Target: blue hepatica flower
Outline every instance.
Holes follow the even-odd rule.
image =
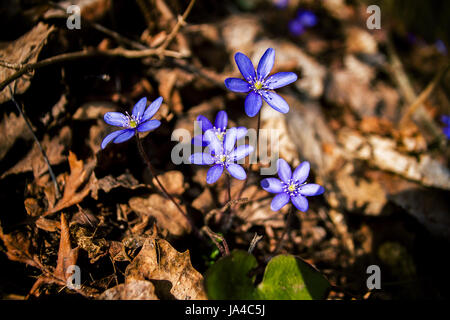
[[[146,108],[147,98],[145,97],[137,102],[133,108],[131,116],[126,112],[125,114],[118,112],[107,112],[104,116],[104,121],[109,124],[115,126],[123,128],[107,135],[102,141],[101,148],[103,149],[112,141],[115,143],[121,143],[126,141],[133,137],[138,132],[146,132],[158,128],[161,124],[159,120],[150,120],[159,109],[164,98],[160,97],[151,103],[148,108]]]
[[[228,171],[230,175],[239,180],[243,180],[246,179],[246,173],[242,166],[234,162],[247,156],[255,149],[249,145],[242,145],[235,148],[235,144],[237,139],[237,128],[232,128],[227,130],[225,138],[223,142],[220,141],[212,130],[208,130],[204,135],[204,138],[209,142],[209,152],[199,153],[195,153],[190,156],[190,162],[199,165],[213,165],[207,172],[206,182],[209,184],[215,183],[219,179],[223,172],[224,168]]]
[[[441,116],[441,121],[447,126],[442,129],[444,134],[446,135],[449,140],[450,138],[450,116],[446,115],[442,115],[444,116]]]
[[[289,28],[290,32],[294,35],[299,36],[305,32],[307,28],[314,27],[317,23],[317,17],[312,11],[300,9],[295,19],[291,20],[289,23]]]
[[[297,80],[297,75],[292,72],[280,72],[269,76],[275,61],[275,49],[269,48],[264,53],[260,60],[256,71],[250,59],[244,54],[239,52],[235,54],[235,60],[238,67],[245,80],[237,78],[228,78],[224,81],[226,86],[230,91],[245,93],[249,92],[245,101],[245,111],[248,116],[253,117],[258,113],[262,105],[262,98],[274,109],[282,113],[287,113],[289,110],[289,106],[285,100],[273,90],[283,87]]]
[[[228,123],[228,117],[226,111],[219,111],[216,116],[215,120],[214,125],[205,117],[201,115],[197,116],[197,121],[201,123],[202,132],[207,132],[205,131],[211,130],[215,133],[219,141],[223,142],[225,137]],[[207,146],[209,142],[205,140],[204,135],[196,135],[192,140],[192,144],[200,146]],[[238,140],[245,136],[248,130],[244,127],[237,127],[237,138]]]
[[[293,173],[288,163],[284,159],[279,159],[277,162],[278,174],[280,179],[274,178],[266,178],[261,181],[261,185],[263,189],[269,192],[278,194],[273,199],[271,203],[271,209],[274,211],[278,211],[290,201],[291,201],[298,210],[305,212],[308,210],[308,203],[307,196],[314,196],[322,194],[324,192],[324,188],[317,184],[309,184],[305,182],[309,174],[310,168],[309,162],[305,161],[298,166]]]

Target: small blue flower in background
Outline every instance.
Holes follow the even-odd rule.
[[[118,112],[107,112],[104,116],[104,121],[111,125],[123,128],[123,129],[115,131],[107,135],[102,141],[101,148],[103,149],[112,141],[115,143],[121,143],[126,141],[133,137],[136,132],[146,132],[158,128],[161,124],[159,120],[150,120],[159,109],[164,98],[160,97],[151,103],[148,108],[146,108],[147,98],[145,97],[137,102],[133,108],[131,116],[126,112],[125,114]]]
[[[289,28],[290,32],[294,35],[299,36],[305,32],[307,27],[308,28],[312,27],[317,24],[317,17],[313,12],[308,10],[300,9],[295,19],[291,20],[289,23]]]
[[[289,106],[285,100],[279,95],[271,90],[277,89],[285,86],[297,80],[297,75],[292,72],[280,72],[269,76],[275,61],[275,50],[270,48],[265,51],[259,62],[257,69],[255,74],[255,69],[250,59],[244,54],[239,52],[235,54],[235,60],[238,67],[245,80],[237,78],[228,78],[224,81],[226,86],[230,91],[245,93],[249,92],[245,101],[245,111],[248,116],[253,117],[259,112],[262,105],[262,98],[274,109],[282,113],[287,113],[289,110]]]
[[[199,165],[213,165],[207,172],[206,182],[209,184],[215,183],[219,179],[223,172],[224,168],[228,171],[230,175],[239,180],[243,180],[246,179],[246,173],[242,166],[234,162],[247,156],[255,149],[249,145],[242,145],[235,148],[235,144],[237,140],[237,128],[232,128],[227,130],[225,138],[223,142],[219,141],[216,135],[212,130],[208,130],[204,135],[204,138],[209,142],[209,152],[199,153],[195,153],[190,156],[190,162]]]
[[[271,209],[274,211],[278,211],[290,201],[294,204],[297,209],[305,213],[308,209],[308,201],[305,196],[314,196],[322,194],[324,192],[324,188],[317,184],[308,184],[305,182],[309,174],[310,168],[309,162],[305,161],[298,166],[293,173],[288,163],[283,159],[278,159],[277,164],[279,179],[275,178],[267,178],[262,180],[261,185],[263,189],[269,192],[278,194],[273,199],[271,203]]]
[[[450,116],[446,115],[442,115],[444,116],[441,116],[441,121],[447,126],[442,129],[444,134],[446,135],[449,140],[450,138]]]
[[[439,39],[435,42],[435,46],[439,53],[441,53],[443,55],[447,55],[448,51],[447,52],[447,48],[444,42],[440,39]]]
[[[289,3],[289,0],[273,0],[273,4],[279,9],[283,9],[287,7]]]
[[[201,122],[201,126],[202,132],[207,132],[205,131],[211,130],[215,133],[220,142],[224,140],[228,123],[228,117],[226,111],[219,111],[216,116],[215,120],[214,125],[205,117],[201,115],[197,116],[197,121]],[[192,140],[192,144],[200,146],[207,146],[208,142],[204,139],[204,135],[196,135]],[[245,136],[248,130],[244,127],[237,127],[237,138],[238,140]]]

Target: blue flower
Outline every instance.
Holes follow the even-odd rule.
[[[302,34],[306,31],[306,28],[314,27],[317,23],[317,18],[316,16],[312,11],[300,9],[295,19],[291,20],[289,23],[289,29],[292,34],[298,36]]]
[[[446,115],[442,115],[441,117],[441,121],[447,126],[442,129],[444,134],[446,135],[449,140],[450,138],[450,116]]]
[[[230,90],[236,92],[249,93],[246,98],[245,103],[245,111],[248,116],[253,117],[258,113],[262,105],[262,98],[274,109],[282,113],[287,113],[289,110],[289,106],[285,100],[273,90],[283,87],[297,80],[297,75],[292,72],[280,72],[269,76],[275,61],[275,50],[269,47],[265,52],[260,60],[256,71],[250,59],[244,54],[239,52],[235,54],[235,60],[238,67],[245,80],[237,78],[227,78],[224,85]]]
[[[111,125],[123,128],[123,129],[115,131],[107,135],[102,141],[101,148],[103,149],[112,141],[115,143],[121,143],[126,141],[133,137],[138,132],[144,132],[158,128],[161,124],[159,120],[150,120],[159,109],[163,99],[164,98],[160,97],[151,103],[148,108],[146,108],[147,98],[145,97],[137,102],[133,108],[132,114],[130,116],[127,111],[125,114],[118,112],[107,112],[104,116],[104,121]]]
[[[255,149],[249,145],[242,145],[235,148],[235,144],[237,139],[237,128],[232,128],[227,130],[225,138],[223,142],[219,141],[216,135],[212,130],[208,130],[204,135],[204,137],[209,144],[209,152],[199,153],[195,153],[190,156],[190,162],[199,165],[213,165],[207,172],[206,182],[209,184],[215,183],[219,179],[223,172],[224,168],[228,171],[230,175],[239,180],[246,180],[246,172],[241,165],[234,163],[238,160],[242,159],[250,154]]]
[[[273,4],[279,9],[283,9],[287,7],[289,3],[289,0],[273,0]]]
[[[278,194],[273,199],[271,203],[271,208],[273,211],[277,211],[287,204],[290,200],[299,211],[306,212],[308,209],[308,201],[305,196],[314,196],[322,194],[324,192],[324,188],[317,184],[307,184],[306,180],[309,174],[310,168],[309,162],[305,161],[298,166],[293,173],[288,163],[282,159],[278,159],[277,164],[279,179],[275,178],[266,178],[261,181],[261,185],[263,189],[269,192]]]
[[[228,117],[226,111],[219,111],[216,116],[215,120],[214,125],[205,117],[201,115],[197,116],[197,121],[201,122],[201,126],[202,132],[207,132],[205,131],[211,130],[215,133],[219,141],[223,141],[225,137],[228,123]],[[208,142],[205,140],[204,135],[196,135],[192,140],[192,144],[200,146],[207,146]],[[237,138],[238,140],[245,136],[248,130],[244,127],[237,127]]]

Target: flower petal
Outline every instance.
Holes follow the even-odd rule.
[[[237,127],[237,140],[241,139],[241,138],[245,137],[246,133],[247,135],[248,129],[244,127]]]
[[[196,135],[198,136],[194,136],[194,138],[192,138],[191,142],[193,145],[200,146],[207,146],[208,144],[204,139],[203,135]]]
[[[107,112],[104,116],[104,121],[109,124],[114,126],[125,127],[128,125],[128,120],[127,116],[122,113],[118,112]]]
[[[243,167],[237,164],[230,163],[227,165],[227,169],[230,174],[235,178],[239,180],[245,180],[246,178],[246,173]]]
[[[228,122],[228,117],[226,112],[222,110],[221,111],[220,110],[216,116],[215,123],[215,125],[214,126],[219,129],[219,128],[223,130],[226,129]]]
[[[204,140],[208,143],[209,147],[216,155],[218,154],[222,154],[223,150],[223,145],[219,140],[213,130],[209,130],[205,132],[204,136]]]
[[[143,117],[142,116],[142,121],[146,121],[152,118],[159,109],[162,103],[163,99],[161,96],[153,101],[145,111]]]
[[[199,115],[196,120],[198,122],[200,122],[202,132],[207,132],[205,131],[209,130],[213,128],[213,126],[209,120],[205,117],[203,115]]]
[[[278,193],[273,199],[271,203],[271,210],[273,211],[277,211],[279,210],[289,202],[290,196],[283,192],[282,193]]]
[[[245,100],[245,111],[248,116],[251,117],[255,116],[260,110],[262,105],[262,99],[260,95],[253,91],[251,91],[247,96]]]
[[[249,81],[255,78],[255,70],[253,65],[251,61],[245,54],[239,52],[235,54],[235,60],[238,67],[241,73],[246,80]]]
[[[123,130],[118,130],[111,133],[106,136],[103,140],[101,144],[101,149],[104,149],[107,145],[108,144],[117,137],[125,131],[128,129],[121,129]]]
[[[227,78],[225,81],[225,85],[227,88],[228,89],[234,92],[240,92],[245,93],[249,91],[250,91],[250,86],[248,82],[238,78]]]
[[[210,154],[206,153],[195,153],[191,155],[189,159],[190,163],[198,165],[210,165],[214,163],[214,159],[212,158]]]
[[[132,113],[133,116],[138,119],[138,118],[143,116],[147,101],[147,97],[143,97],[135,104],[133,108]]]
[[[234,147],[236,143],[237,135],[237,129],[235,127],[228,129],[226,132],[224,143],[224,148],[227,154],[233,151]]]
[[[265,191],[273,193],[279,193],[283,192],[283,185],[281,181],[279,179],[275,178],[266,178],[261,181],[261,186]]]
[[[206,181],[208,184],[212,184],[216,182],[219,179],[223,172],[223,166],[218,164],[216,164],[209,169],[207,173]]]
[[[124,142],[128,140],[133,137],[135,133],[134,129],[125,129],[123,133],[118,136],[118,137],[113,140],[113,142],[117,144],[120,143]]]
[[[321,195],[323,192],[324,194],[324,188],[321,186],[317,184],[305,184],[307,185],[300,186],[299,192],[304,196],[314,196]]]
[[[316,25],[317,23],[317,16],[312,12],[308,10],[300,10],[298,13],[297,19],[303,26],[308,27],[312,27]]]
[[[298,210],[303,211],[301,212],[306,212],[308,209],[309,204],[307,199],[301,195],[296,195],[298,196],[292,197],[290,198],[292,202]]]
[[[272,48],[268,48],[263,55],[259,61],[257,71],[258,79],[261,80],[265,79],[268,76],[272,69],[275,61],[275,50]]]
[[[292,172],[291,168],[287,162],[283,159],[279,158],[277,162],[277,166],[278,174],[280,178],[283,182],[288,183],[292,176]]]
[[[291,72],[280,72],[275,74],[274,74],[268,78],[265,82],[266,87],[273,90],[287,85],[296,81],[298,77],[295,73]]]
[[[441,117],[441,121],[448,126],[450,126],[450,116],[446,115],[442,115]]]
[[[305,32],[305,28],[301,22],[297,19],[293,19],[295,20],[291,20],[288,25],[289,30],[293,35],[298,36],[299,36]]]
[[[446,127],[442,129],[443,133],[447,136],[448,139],[450,139],[450,127]]]
[[[139,124],[138,128],[136,129],[140,132],[144,132],[158,128],[161,124],[162,123],[158,120],[149,120],[149,121]]]
[[[287,103],[281,96],[274,92],[267,91],[263,91],[262,95],[265,101],[274,109],[282,113],[287,113],[289,110],[289,106]]]
[[[254,147],[249,145],[241,145],[239,146],[229,154],[229,157],[233,159],[234,161],[239,160],[247,156],[254,151]]]
[[[308,177],[310,170],[310,164],[308,161],[304,161],[295,169],[292,179],[300,184],[305,182]]]

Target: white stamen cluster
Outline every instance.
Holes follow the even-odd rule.
[[[291,179],[287,182],[289,183],[283,183],[283,191],[289,195],[292,196],[296,196],[301,193],[299,191],[301,185],[296,181],[295,181],[292,179]]]
[[[219,128],[213,127],[214,132],[216,136],[219,140],[221,142],[223,142],[226,134],[226,129],[224,128]]]
[[[125,121],[123,126],[129,128],[136,128],[139,124],[141,120],[141,117],[139,113],[138,112],[137,116],[131,115],[127,112],[125,113],[127,117],[123,120]]]
[[[225,154],[214,155],[215,163],[217,164],[224,165],[222,166],[227,166],[230,161],[231,163],[231,159]]]

